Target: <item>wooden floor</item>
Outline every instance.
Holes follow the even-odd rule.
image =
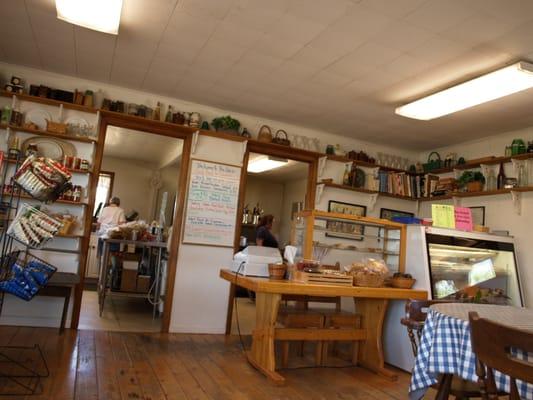
[[[37,343],[42,347],[50,369],[50,377],[42,379],[42,394],[33,396],[1,396],[0,399],[49,399],[53,400],[74,399],[151,399],[236,399],[302,399],[351,399],[372,400],[407,399],[409,375],[401,372],[398,382],[389,381],[361,368],[345,368],[297,369],[281,371],[287,378],[287,384],[282,387],[273,386],[247,363],[242,353],[238,337],[234,336],[228,339],[221,335],[147,334],[98,331],[76,331],[68,330],[60,337],[55,329],[16,327],[0,327],[0,345],[28,345]],[[0,378],[0,393],[4,390],[13,389],[12,384]],[[7,371],[0,363],[0,372]],[[249,337],[244,340],[249,345]],[[337,358],[332,363],[340,363]]]

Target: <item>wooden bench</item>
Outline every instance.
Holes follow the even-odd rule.
[[[73,288],[80,282],[80,278],[78,274],[63,272],[56,272],[50,279],[47,285],[39,290],[38,295],[49,297],[60,297],[64,298],[64,301],[59,330],[60,335],[64,332],[68,310]]]

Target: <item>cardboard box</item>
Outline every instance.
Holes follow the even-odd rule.
[[[139,266],[139,261],[123,261],[122,266],[124,270],[133,270],[137,271]]]
[[[137,269],[133,270],[123,268],[121,278],[121,285],[120,289],[121,291],[130,292],[134,292],[136,291],[137,283]]]
[[[142,257],[142,254],[140,253],[123,253],[122,255],[122,259],[125,261],[140,261]]]
[[[137,278],[137,292],[142,293],[148,293],[148,292],[150,288],[151,280],[151,276],[147,275],[139,275]]]

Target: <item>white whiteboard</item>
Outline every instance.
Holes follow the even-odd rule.
[[[233,166],[198,160],[192,160],[190,173],[183,239],[183,243],[188,243],[218,246],[233,247],[236,221],[240,180],[241,168]]]

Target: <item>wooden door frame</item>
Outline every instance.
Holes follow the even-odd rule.
[[[108,111],[100,111],[100,118],[98,128],[98,136],[95,151],[93,170],[93,178],[90,183],[88,203],[86,210],[79,266],[80,282],[75,288],[74,301],[71,322],[71,329],[78,328],[85,277],[88,251],[91,231],[92,215],[94,213],[96,189],[102,161],[107,127],[113,126],[145,132],[151,134],[156,134],[183,140],[182,158],[178,184],[181,188],[178,192],[177,204],[173,224],[169,255],[167,262],[167,278],[165,302],[162,318],[161,332],[165,333],[169,332],[179,247],[182,228],[182,217],[184,211],[187,179],[189,171],[189,165],[192,143],[192,137],[196,129],[127,115]]]
[[[246,150],[243,161],[243,167],[241,173],[239,191],[239,197],[237,213],[238,217],[242,215],[244,207],[246,182],[247,182],[247,169],[250,153],[256,153],[281,158],[307,163],[308,165],[307,192],[305,197],[304,208],[308,210],[313,210],[315,206],[316,187],[318,176],[318,165],[321,154],[313,152],[280,145],[250,140],[247,144]],[[241,232],[241,224],[237,223],[236,226],[234,242],[234,251],[238,251]]]
[[[243,160],[243,166],[241,172],[239,191],[239,196],[237,214],[237,221],[239,221],[244,209],[245,193],[247,178],[247,169],[250,153],[255,153],[307,163],[308,165],[307,190],[304,205],[305,209],[309,210],[313,210],[315,206],[316,189],[318,177],[318,167],[319,159],[323,154],[270,143],[266,143],[253,140],[247,142],[246,151]],[[232,284],[229,291],[227,309],[225,333],[230,334],[232,321],[233,305],[236,287]],[[234,243],[234,252],[238,252],[241,232],[241,223],[236,224]]]

